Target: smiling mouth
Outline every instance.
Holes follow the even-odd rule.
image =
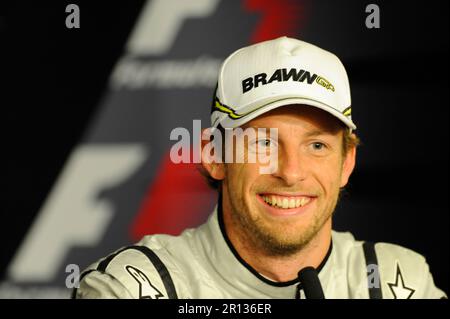
[[[266,204],[275,208],[285,209],[289,209],[302,207],[310,203],[313,197],[307,196],[289,196],[270,194],[258,194],[263,200]]]

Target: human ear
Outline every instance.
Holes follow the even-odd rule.
[[[355,166],[356,160],[356,146],[351,146],[348,150],[345,156],[343,163],[342,170],[340,188],[345,187],[348,182],[349,178],[353,171]]]
[[[217,180],[223,180],[225,177],[225,168],[224,164],[222,160],[222,139],[220,135],[220,131],[216,129],[214,133],[211,130],[211,128],[202,129],[201,144],[201,163],[203,167],[209,174],[213,178]],[[211,140],[214,136],[215,141]]]

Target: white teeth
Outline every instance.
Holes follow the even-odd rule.
[[[304,206],[309,200],[307,198],[303,197],[301,200],[301,206]]]
[[[272,206],[276,206],[276,207],[285,209],[296,208],[301,207],[309,203],[310,199],[309,197],[294,198],[290,198],[273,195],[264,196],[266,195],[262,196],[262,197],[265,202]]]
[[[293,200],[292,197],[289,201],[289,208],[294,208],[296,206],[296,202],[294,198]]]
[[[277,205],[277,201],[275,196],[271,196],[272,200],[271,204],[274,206]]]

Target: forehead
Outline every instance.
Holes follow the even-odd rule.
[[[333,134],[337,134],[343,130],[345,126],[341,121],[327,112],[315,107],[304,105],[289,105],[275,109],[263,114],[243,125],[243,128],[250,127],[277,128],[280,130],[289,129],[296,129],[306,131],[314,131]]]

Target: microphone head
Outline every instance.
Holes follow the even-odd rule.
[[[312,267],[306,267],[299,271],[298,276],[300,282],[304,290],[307,299],[325,299],[322,287],[316,269]]]

